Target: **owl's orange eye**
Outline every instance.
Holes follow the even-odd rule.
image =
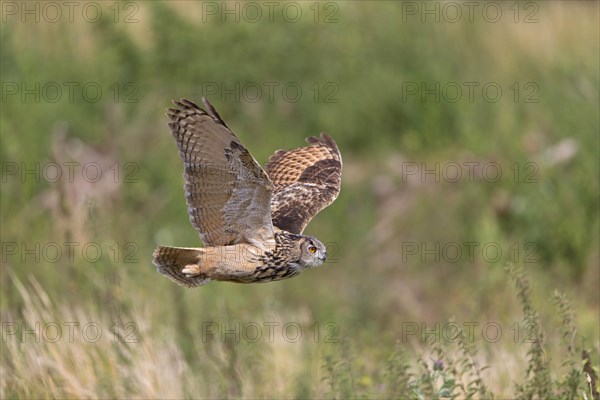
[[[315,253],[317,249],[316,248],[315,246],[309,246],[308,249],[310,253]]]

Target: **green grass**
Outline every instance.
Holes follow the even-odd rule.
[[[393,2],[340,2],[336,23],[315,23],[308,16],[293,24],[281,18],[260,23],[201,21],[201,3],[139,3],[138,24],[113,23],[107,3],[103,5],[106,17],[97,23],[21,23],[11,18],[0,26],[2,99],[0,155],[3,167],[0,218],[2,232],[0,398],[307,398],[597,398],[599,294],[599,78],[598,4],[538,3],[537,24],[514,23],[509,3],[501,3],[506,17],[499,22],[421,23],[417,17],[403,22],[402,6]],[[299,85],[304,93],[297,103],[289,101],[278,91],[255,102],[215,93],[208,98],[261,164],[275,149],[301,146],[305,137],[325,131],[336,139],[345,160],[340,198],[313,221],[305,231],[335,248],[335,260],[291,280],[261,285],[212,284],[192,291],[179,288],[156,273],[150,259],[155,245],[197,246],[200,242],[186,215],[181,164],[163,114],[171,99],[186,97],[198,101],[208,83],[230,87],[270,83]],[[455,102],[406,95],[407,84],[497,83],[504,91],[498,102],[486,101],[478,90],[473,102],[464,97]],[[72,102],[65,93],[57,102],[6,94],[7,83],[37,84],[96,83],[103,91],[99,102],[86,101],[78,90]],[[87,183],[77,168],[73,182],[64,177],[55,183],[10,174],[6,168],[72,162],[100,164],[105,179]],[[458,182],[411,173],[406,168],[460,165],[479,163],[471,180],[465,167]],[[35,340],[36,335],[22,333],[55,322],[63,329],[60,341]],[[86,323],[98,323],[104,335],[96,342],[86,341],[81,330]],[[475,327],[451,340],[441,330],[454,325]],[[491,181],[483,168],[495,162],[503,176]],[[295,343],[281,331],[286,324],[303,332]],[[101,246],[102,256],[96,259],[82,250],[87,243]],[[497,341],[482,337],[484,326],[492,337],[496,325],[502,329]],[[259,341],[248,340],[256,323],[263,330]],[[485,245],[503,250],[497,258],[481,251]],[[249,336],[221,335],[239,325]],[[66,323],[79,323],[70,342]],[[79,242],[71,258],[65,242]],[[304,15],[310,16],[312,3],[301,3]],[[534,87],[536,103],[523,102]],[[51,251],[58,246],[62,255],[54,260]],[[468,243],[479,243],[470,258]],[[458,248],[463,252],[456,260],[450,250]],[[40,255],[24,254],[22,245]],[[270,342],[267,327],[276,329]]]

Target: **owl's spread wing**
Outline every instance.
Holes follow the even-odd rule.
[[[289,150],[279,150],[271,156],[266,166],[266,170],[274,186],[274,192],[271,204],[271,210],[274,226],[290,232],[300,234],[312,218],[320,211],[332,203],[339,194],[341,182],[342,158],[336,143],[330,136],[322,133],[320,137],[310,137],[305,140],[311,145],[305,147]]]
[[[221,246],[239,243],[248,243],[261,247],[268,241],[272,241],[274,233],[271,217],[270,204],[274,186],[264,171],[221,118],[211,104],[203,98],[207,112],[189,100],[173,101],[177,108],[169,108],[167,115],[172,121],[168,124],[177,144],[180,156],[184,162],[185,194],[191,223],[199,233],[202,240],[206,245]]]

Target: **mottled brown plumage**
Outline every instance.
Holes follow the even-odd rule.
[[[304,269],[319,265],[326,259],[326,248],[317,239],[301,234],[308,222],[321,210],[333,202],[340,191],[342,162],[339,150],[334,140],[325,134],[307,139],[309,146],[292,150],[278,150],[268,161],[265,172],[217,113],[213,106],[204,99],[205,110],[188,100],[174,101],[177,108],[169,108],[167,115],[171,121],[169,125],[184,164],[185,191],[190,221],[199,234],[206,247],[194,248],[158,247],[154,253],[154,262],[160,272],[179,284],[190,287],[202,285],[214,280],[248,283],[278,280],[295,276]]]
[[[191,223],[199,233],[204,245],[223,246],[245,241],[260,245],[272,239],[273,233],[270,212],[270,204],[272,185],[268,177],[259,165],[222,120],[211,105],[206,102],[208,113],[186,99],[174,102],[179,108],[169,109],[167,114],[172,121],[168,124],[176,141],[180,156],[184,162],[185,194]]]
[[[311,145],[293,150],[279,150],[271,156],[266,166],[266,170],[274,186],[275,190],[271,202],[271,211],[274,225],[280,229],[295,233],[302,233],[307,224],[318,212],[332,203],[338,196],[341,184],[341,156],[335,141],[329,136],[322,133],[320,138],[312,137],[305,139]]]

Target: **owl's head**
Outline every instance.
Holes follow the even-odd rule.
[[[307,236],[303,236],[303,240],[300,241],[300,246],[301,254],[300,261],[304,263],[308,268],[313,267],[319,266],[325,261],[327,256],[326,247],[317,239],[313,237]]]

